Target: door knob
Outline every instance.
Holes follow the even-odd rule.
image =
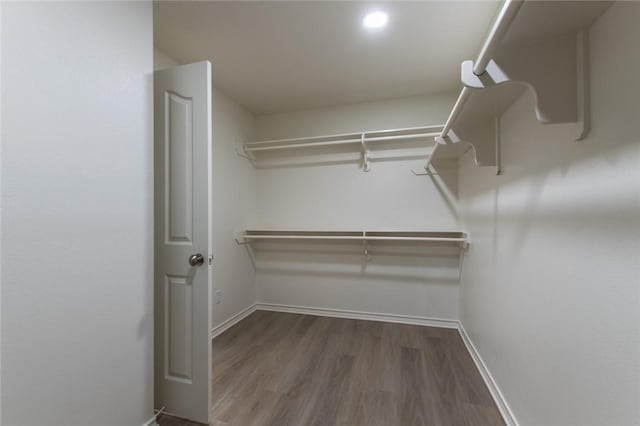
[[[188,260],[190,265],[193,266],[199,266],[203,264],[204,263],[204,259],[203,255],[198,253],[199,254],[194,254],[190,256]]]

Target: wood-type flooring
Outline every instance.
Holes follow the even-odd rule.
[[[213,426],[370,426],[505,425],[498,410],[457,331],[452,329],[261,311],[257,311],[214,340],[213,397]],[[186,421],[165,416],[158,421],[161,426],[196,425]]]

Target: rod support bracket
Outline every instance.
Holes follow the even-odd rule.
[[[369,251],[369,244],[367,240],[365,240],[367,239],[363,240],[363,263],[362,268],[363,272],[365,270],[367,265],[371,262],[372,258],[372,257]],[[366,236],[366,232],[362,234],[364,234],[364,236]]]
[[[362,133],[361,136],[360,142],[362,147],[362,167],[364,172],[369,172],[370,170],[370,152],[366,145],[365,138],[366,140],[366,133]]]
[[[234,239],[237,245],[245,245],[250,244],[250,241],[245,238],[245,234],[244,231],[238,231],[234,232]]]
[[[255,168],[256,165],[256,160],[254,156],[250,154],[245,150],[243,145],[243,147],[242,148],[238,147],[237,146],[235,150],[237,155],[250,161]]]
[[[471,60],[462,61],[461,70],[461,82],[467,87],[474,89],[481,89],[511,81],[507,75],[503,71],[494,60],[490,60],[484,73],[477,75],[473,72],[474,62]]]

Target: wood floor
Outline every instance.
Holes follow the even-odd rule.
[[[334,426],[503,425],[502,419],[485,385],[456,330],[417,326],[258,311],[215,339],[213,381],[214,397],[213,426],[294,426],[319,425]],[[170,422],[166,419],[160,425],[189,425],[185,421]]]

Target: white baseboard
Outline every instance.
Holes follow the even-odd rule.
[[[253,304],[239,312],[228,319],[224,321],[220,324],[212,328],[211,334],[211,338],[213,339],[239,322],[253,313],[256,309],[256,304]]]
[[[497,384],[475,346],[466,332],[462,323],[463,322],[459,322],[459,333],[465,345],[482,377],[494,400],[507,426],[519,426],[517,420]]]
[[[287,305],[257,302],[256,305],[257,310],[292,313],[331,317],[397,323],[408,324],[457,329],[459,324],[457,320],[422,317],[395,314],[379,313],[323,308]]]

